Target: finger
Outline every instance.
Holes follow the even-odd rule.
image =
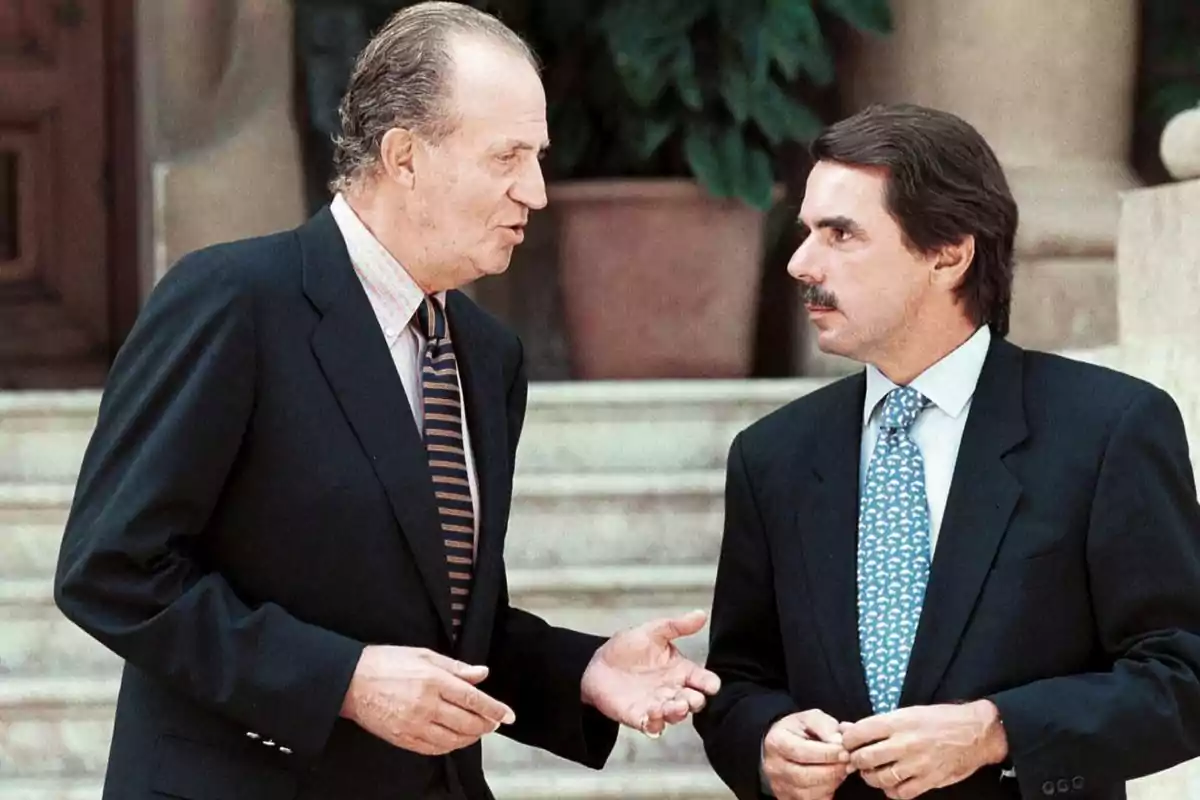
[[[764,772],[771,781],[772,785],[782,785],[796,794],[804,796],[820,795],[821,791],[832,793],[844,779],[846,774],[842,766],[806,766],[793,764],[786,762],[776,762],[770,770],[764,763]]]
[[[697,713],[705,707],[708,698],[702,693],[693,689],[685,688],[680,691],[680,698],[687,702],[689,708],[692,713]]]
[[[434,709],[433,720],[453,732],[462,735],[478,738],[496,731],[499,727],[499,723],[478,714],[466,710],[447,702],[442,702]]]
[[[663,644],[669,643],[675,639],[692,635],[699,632],[704,626],[707,620],[707,613],[701,610],[695,610],[678,617],[663,619],[650,623],[649,635]]]
[[[455,732],[435,722],[431,722],[421,728],[412,737],[418,745],[423,745],[430,755],[439,755],[451,752],[468,746],[477,741],[479,737],[469,737]]]
[[[714,695],[720,690],[721,684],[719,676],[712,672],[698,665],[694,665],[694,667],[688,675],[685,681],[685,685],[690,688],[710,696]]]
[[[903,744],[894,737],[854,750],[851,754],[851,763],[861,771],[873,770],[896,763],[904,753]]]
[[[677,724],[686,720],[691,712],[690,706],[687,700],[680,697],[676,697],[666,702],[661,706],[661,710],[663,718],[668,724]]]
[[[796,717],[797,721],[803,723],[811,736],[823,742],[840,745],[843,739],[838,720],[818,709],[813,709],[801,713]]]
[[[447,676],[440,688],[441,698],[459,707],[498,723],[511,724],[515,721],[515,712],[508,706],[496,700],[469,683]]]
[[[657,736],[661,734],[665,728],[665,724],[661,707],[657,706],[647,711],[643,716],[639,728],[643,733],[653,736]]]
[[[848,763],[850,757],[841,746],[813,740],[805,738],[787,729],[780,729],[779,735],[774,738],[768,736],[767,746],[789,761],[799,765],[811,765],[828,764],[835,765]]]
[[[421,650],[418,655],[424,660],[434,666],[444,670],[455,676],[472,683],[479,683],[487,677],[489,667],[482,665],[473,665],[453,659],[431,650]]]
[[[843,743],[847,750],[852,751],[869,744],[888,738],[894,731],[895,722],[888,714],[870,717],[850,725],[842,732]]]

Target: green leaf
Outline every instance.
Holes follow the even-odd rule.
[[[824,123],[808,108],[798,103],[777,84],[773,82],[767,85],[764,90],[754,96],[751,111],[751,116],[773,146],[786,141],[811,142],[824,127]]]
[[[694,111],[699,111],[703,106],[703,94],[697,75],[694,55],[689,40],[683,39],[679,45],[672,63],[671,72],[677,90],[685,106]]]
[[[891,32],[893,28],[892,16],[888,0],[821,0],[824,6],[857,29],[878,34],[886,34]]]
[[[768,210],[772,203],[774,177],[770,158],[768,154],[757,146],[750,146],[745,150],[744,169],[740,197],[750,205],[764,211]]]
[[[690,126],[685,134],[684,143],[684,154],[691,171],[699,183],[711,194],[716,197],[728,197],[732,195],[732,189],[728,183],[726,174],[722,168],[721,159],[711,131],[699,126]]]
[[[770,32],[765,25],[748,25],[741,33],[739,37],[744,60],[749,69],[750,78],[753,83],[760,84],[768,80],[771,60],[771,53],[769,45]]]
[[[789,81],[795,80],[801,68],[820,87],[831,85],[834,78],[834,64],[826,42],[822,34],[819,21],[811,4],[806,0],[769,0],[764,28],[768,33],[767,46],[771,56]]]
[[[655,118],[644,115],[640,115],[632,120],[626,131],[626,135],[637,157],[641,161],[649,160],[676,128],[677,120],[673,118]]]
[[[730,113],[739,124],[743,123],[747,120],[751,113],[754,91],[749,77],[740,65],[730,59],[725,59],[721,64],[719,83],[719,91]]]

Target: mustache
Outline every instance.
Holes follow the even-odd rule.
[[[807,306],[822,308],[837,309],[837,300],[836,296],[819,285],[807,283],[803,284],[801,294],[803,303]]]

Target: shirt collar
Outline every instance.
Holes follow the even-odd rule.
[[[956,418],[964,411],[974,392],[990,346],[991,338],[989,327],[984,324],[967,341],[915,378],[910,385],[950,417]],[[866,367],[867,386],[863,412],[864,427],[869,423],[874,412],[886,395],[898,386],[872,365]]]
[[[390,342],[406,328],[425,297],[424,293],[406,270],[366,226],[347,202],[343,194],[339,192],[331,202],[331,211],[345,241],[350,259],[385,333]],[[435,296],[444,309],[446,292],[439,292]]]

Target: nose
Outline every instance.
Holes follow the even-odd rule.
[[[818,265],[818,260],[815,256],[816,247],[814,243],[816,237],[808,236],[797,248],[789,260],[787,267],[788,274],[798,281],[805,283],[820,284],[824,279],[823,271]]]
[[[547,204],[546,188],[540,162],[535,156],[526,161],[526,166],[509,192],[512,199],[532,210],[539,210],[544,208]]]

